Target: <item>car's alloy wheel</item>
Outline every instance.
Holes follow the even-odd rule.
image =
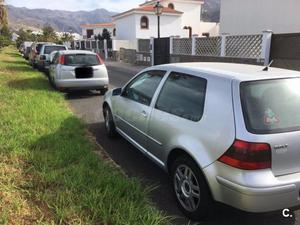
[[[206,218],[213,213],[213,202],[210,191],[205,178],[201,170],[197,164],[192,158],[187,155],[183,155],[176,159],[172,164],[171,169],[171,173],[173,184],[173,188],[175,196],[179,207],[187,217],[196,220],[201,220]]]
[[[105,107],[104,110],[104,119],[106,132],[109,137],[113,137],[116,136],[116,131],[113,119],[110,108],[109,107]]]
[[[188,166],[184,165],[180,165],[177,169],[175,173],[174,180],[174,189],[178,200],[184,209],[190,212],[194,212],[198,208],[200,201],[200,188],[197,179],[192,170]]]

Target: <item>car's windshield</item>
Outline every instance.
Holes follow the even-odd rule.
[[[65,61],[64,65],[71,66],[76,66],[80,65],[89,66],[100,65],[100,62],[97,55],[91,54],[67,54],[69,55],[65,55]]]
[[[64,46],[45,46],[44,54],[49,54],[55,51],[66,50],[66,47]]]
[[[252,133],[262,134],[266,134],[282,132],[286,132],[300,130],[300,78],[290,78],[288,79],[283,79],[269,80],[245,82],[241,82],[241,98],[245,122],[248,131]]]

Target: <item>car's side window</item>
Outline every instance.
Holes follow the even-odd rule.
[[[148,71],[144,73],[143,73],[137,77],[127,85],[122,93],[122,96],[128,98],[132,100],[148,106],[150,105],[154,94],[158,86],[166,72],[167,71],[154,70],[152,71]]]
[[[58,64],[59,53],[56,53],[53,58],[52,62],[55,64]]]
[[[178,116],[192,121],[200,121],[203,115],[205,99],[207,83],[206,79],[195,76],[190,75],[176,72],[172,72],[169,76],[164,85],[161,91],[155,106],[156,109]]]

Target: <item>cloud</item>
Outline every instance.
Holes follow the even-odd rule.
[[[20,0],[6,0],[6,3],[19,7],[36,8],[45,8],[49,9],[68,10],[72,11],[87,10],[92,10],[100,8],[104,8],[110,11],[120,12],[136,7],[142,3],[146,0],[41,0],[28,0],[24,1]]]

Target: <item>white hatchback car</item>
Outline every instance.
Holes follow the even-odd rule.
[[[160,166],[170,173],[175,195],[179,206],[186,215],[194,219],[200,219],[206,216],[211,210],[213,201],[218,201],[249,212],[266,212],[300,205],[300,72],[271,68],[266,71],[264,67],[238,64],[212,63],[185,63],[156,66],[149,68],[141,72],[122,88],[115,89],[106,93],[103,108],[106,129],[109,136],[113,136],[117,132]]]
[[[103,94],[108,90],[109,80],[107,70],[105,65],[103,61],[99,55],[95,53],[88,51],[70,50],[65,51],[60,51],[56,52],[51,60],[49,71],[49,79],[52,84],[60,91],[78,90],[99,90]]]

